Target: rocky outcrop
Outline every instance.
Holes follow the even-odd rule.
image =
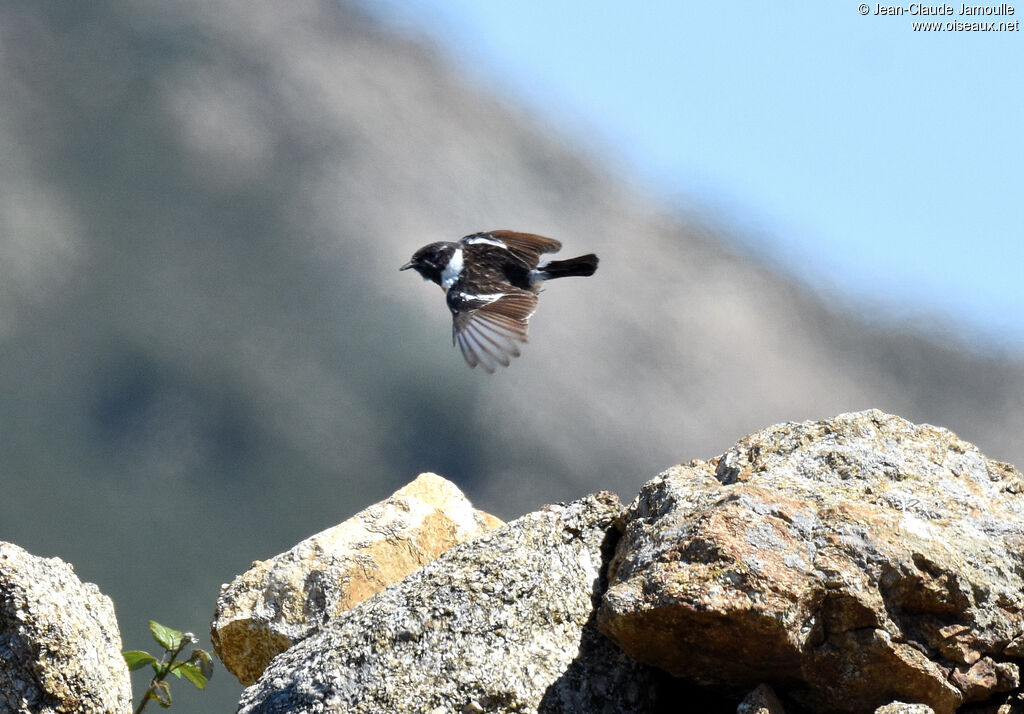
[[[623,655],[595,629],[594,614],[603,585],[602,569],[615,539],[614,521],[622,508],[616,496],[603,493],[525,516],[472,542],[455,547],[419,571],[337,617],[322,630],[273,660],[257,684],[245,691],[239,712],[486,712],[643,712],[653,707],[655,673]]]
[[[12,544],[0,542],[0,712],[39,713],[74,712],[84,714],[120,714],[131,711],[131,694],[128,670],[121,656],[121,641],[111,600],[102,594],[94,584],[80,582],[70,565],[56,558],[39,558]]]
[[[255,682],[272,658],[316,631],[345,610],[428,563],[453,546],[476,537],[502,524],[498,518],[474,509],[459,489],[452,483],[435,474],[425,473],[384,501],[366,509],[342,523],[306,539],[288,551],[265,561],[256,561],[251,569],[222,588],[211,627],[211,638],[219,659],[246,686]]]
[[[837,712],[1010,714],[1024,710],[1020,673],[1024,657],[1024,477],[1010,465],[992,461],[949,431],[869,410],[818,422],[780,424],[747,437],[719,458],[676,466],[647,483],[628,509],[606,492],[532,513],[442,555],[411,575],[338,615],[281,655],[243,695],[240,712],[567,712],[736,711],[745,714]]]
[[[728,688],[770,682],[788,698],[813,711],[863,712],[895,700],[927,704],[940,714],[952,712],[965,702],[985,701],[1020,688],[1020,637],[1024,630],[1024,478],[1011,466],[991,461],[949,431],[870,411],[819,422],[774,426],[744,439],[718,459],[675,467],[647,484],[623,516],[624,536],[618,546],[600,613],[600,628],[632,656],[681,677]]]

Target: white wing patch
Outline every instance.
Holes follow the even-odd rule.
[[[508,293],[493,293],[477,294],[460,291],[455,293],[457,295],[464,301],[472,303],[478,302],[491,303],[496,301],[508,295]]]
[[[503,242],[499,240],[482,236],[469,238],[464,242],[468,245],[473,245],[484,244],[507,249],[508,246]]]

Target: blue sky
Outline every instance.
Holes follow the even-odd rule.
[[[1024,19],[1024,3],[1010,17],[962,17],[955,2],[952,17],[890,16],[860,15],[857,2],[698,3],[512,0],[391,0],[388,10],[400,23],[435,40],[468,72],[621,166],[667,205],[707,212],[757,250],[829,294],[855,298],[868,312],[884,305],[884,313],[950,323],[956,333],[980,346],[1024,350],[1024,84],[1024,32],[914,32],[914,21],[1016,21]]]

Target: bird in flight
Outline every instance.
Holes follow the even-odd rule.
[[[453,318],[453,343],[457,343],[470,367],[480,366],[492,373],[498,365],[508,366],[512,358],[520,355],[518,344],[527,342],[528,321],[535,311],[542,283],[546,280],[565,277],[593,275],[598,265],[598,256],[590,254],[559,261],[541,260],[542,254],[557,252],[562,247],[559,241],[534,234],[502,230],[470,234],[456,242],[435,242],[420,248],[400,270],[415,269],[424,279],[438,283],[446,295],[446,301]]]

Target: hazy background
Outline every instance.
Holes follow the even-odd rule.
[[[856,3],[743,3],[726,6],[705,3],[657,2],[631,6],[612,1],[398,0],[386,3],[392,18],[438,42],[470,75],[572,133],[669,206],[696,206],[727,222],[733,237],[833,297],[854,298],[868,309],[902,318],[940,316],[973,341],[1024,348],[1024,287],[1019,267],[1024,261],[1024,219],[1020,210],[1024,145],[1019,139],[1024,94],[1015,90],[1015,69],[1024,60],[1021,32],[914,32],[912,22],[971,18],[860,16]],[[1020,21],[1018,14],[985,19]]]
[[[1021,348],[1021,98],[1014,92],[1020,35],[923,37],[905,19],[865,17],[847,10],[627,10],[609,5],[488,4],[392,3],[371,12],[336,3],[205,2],[4,5],[0,16],[0,536],[42,556],[60,556],[115,600],[126,647],[150,648],[147,617],[205,636],[220,583],[389,494],[424,469],[455,480],[480,507],[508,519],[544,504],[607,488],[629,500],[641,483],[674,462],[719,454],[740,436],[766,425],[873,407],[952,428],[995,458],[1024,464],[1024,359]],[[450,320],[439,289],[397,269],[423,243],[496,227],[535,231],[563,240],[567,255],[595,251],[603,260],[595,278],[555,283],[544,293],[524,356],[496,376],[468,369],[450,343]],[[175,682],[179,711],[232,711],[241,687],[219,669],[207,693],[196,696]]]

